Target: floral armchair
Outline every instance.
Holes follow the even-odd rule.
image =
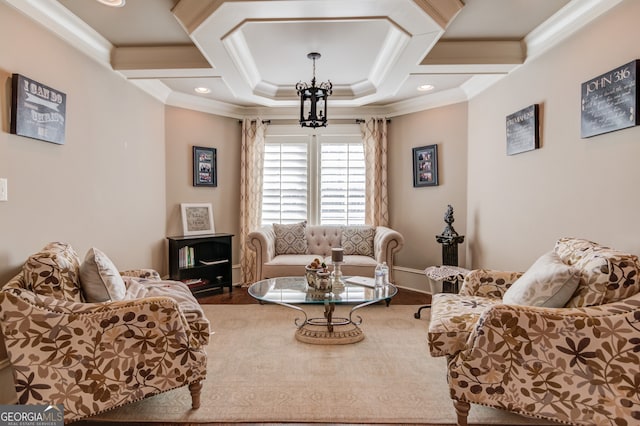
[[[634,425],[640,423],[640,285],[637,280],[640,267],[636,256],[601,246],[586,240],[563,238],[556,243],[553,254],[564,267],[564,275],[553,291],[549,289],[555,278],[538,275],[533,279],[534,299],[546,293],[543,303],[525,304],[526,300],[512,301],[512,293],[522,293],[538,262],[525,273],[476,270],[468,275],[459,294],[434,294],[429,332],[429,343],[432,356],[448,356],[448,383],[460,425],[466,425],[471,402],[527,415],[574,425]],[[558,298],[564,287],[568,287],[571,291]],[[554,297],[553,307],[545,302]],[[548,269],[562,268],[558,263]]]
[[[84,273],[89,254],[81,266],[77,254],[67,243],[52,243],[28,259],[21,272],[6,284],[0,292],[0,323],[10,361],[13,367],[16,391],[21,404],[63,404],[65,422],[70,422],[177,387],[190,386],[193,408],[198,408],[202,381],[206,375],[207,356],[204,347],[209,341],[209,323],[187,287],[180,282],[161,281],[157,272],[150,270],[126,271],[123,277],[104,266],[113,266],[104,257],[92,259],[98,264],[99,280],[107,284],[100,289],[102,296],[96,296],[96,288],[89,292],[80,278],[82,269]],[[108,299],[100,302],[87,302],[87,294]],[[114,290],[114,282],[124,287]]]

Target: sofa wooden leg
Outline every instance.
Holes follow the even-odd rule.
[[[454,406],[457,416],[457,426],[467,426],[467,419],[470,408],[470,404],[469,403],[456,400],[453,401]]]
[[[192,409],[196,409],[200,407],[200,398],[202,387],[202,383],[200,381],[189,384],[189,389],[191,394],[192,400]]]

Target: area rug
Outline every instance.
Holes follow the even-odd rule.
[[[428,319],[417,320],[412,316],[419,306],[369,306],[356,312],[362,317],[361,328],[366,336],[361,342],[347,345],[311,345],[295,340],[294,318],[301,316],[297,312],[279,305],[203,305],[214,331],[208,349],[208,377],[203,386],[201,408],[190,410],[191,399],[187,388],[176,389],[105,413],[89,420],[130,423],[137,422],[168,422],[213,423],[236,422],[258,423],[301,422],[350,423],[455,424],[455,413],[448,395],[445,373],[445,358],[431,358],[426,344]],[[469,420],[470,425],[517,425],[552,424],[485,407],[472,405]],[[338,314],[346,314],[348,307],[338,307]],[[313,314],[322,315],[318,306]]]

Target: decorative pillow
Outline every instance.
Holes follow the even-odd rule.
[[[116,267],[110,259],[101,251],[96,248],[91,248],[88,251],[80,268],[80,280],[87,302],[99,302],[123,300],[126,292],[124,281]]]
[[[564,307],[571,297],[578,286],[580,275],[578,270],[564,263],[554,251],[550,251],[539,258],[505,293],[503,297],[503,303],[508,304],[557,308]]]
[[[275,255],[290,254],[307,254],[307,242],[305,230],[307,221],[303,221],[298,223],[287,225],[278,224],[274,223],[273,226],[275,234]]]
[[[53,297],[62,300],[83,303],[79,280],[79,259],[77,253],[69,244],[60,242],[52,242],[47,245],[39,252],[30,256],[23,267],[23,275],[28,288],[36,294]]]
[[[368,226],[360,226],[358,227],[345,227],[342,232],[341,244],[344,251],[344,255],[360,255],[374,257],[374,244],[375,228]]]

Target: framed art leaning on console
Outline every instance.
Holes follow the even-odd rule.
[[[183,236],[215,234],[215,232],[212,205],[211,203],[181,203],[181,211],[183,231]]]
[[[438,186],[438,165],[437,144],[430,145],[421,147],[413,148],[413,187]]]

